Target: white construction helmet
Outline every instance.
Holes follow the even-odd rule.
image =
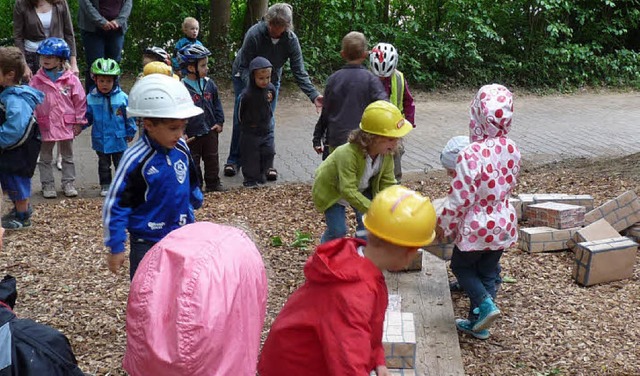
[[[129,96],[129,104],[127,108],[127,115],[132,117],[151,118],[185,119],[202,114],[203,110],[199,107],[195,106],[189,93],[184,84],[166,75],[160,74],[151,74],[138,80],[131,89]]]
[[[379,43],[370,51],[370,64],[371,70],[377,77],[389,77],[393,73],[397,66],[398,62],[398,54],[396,49],[393,45],[386,43]]]

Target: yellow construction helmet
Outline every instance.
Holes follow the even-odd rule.
[[[365,109],[360,124],[360,129],[369,133],[386,137],[399,138],[404,136],[410,132],[413,128],[412,124],[404,118],[399,109],[394,105],[387,101],[379,100],[369,104]]]
[[[430,244],[436,236],[436,214],[433,206],[429,199],[414,191],[399,185],[395,185],[385,189],[377,194],[372,201],[369,209],[363,217],[364,225],[370,233],[383,240],[396,245],[410,247],[420,247]]]
[[[149,63],[144,66],[143,71],[143,77],[151,74],[163,74],[168,76],[173,77],[172,68],[166,64],[158,61],[154,61]]]

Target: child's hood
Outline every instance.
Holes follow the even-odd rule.
[[[314,254],[310,257],[305,265],[304,270],[305,275],[308,281],[323,284],[353,282],[371,278],[372,275],[382,275],[379,269],[370,261],[366,258],[358,254],[358,247],[366,244],[365,242],[357,239],[347,238],[341,238],[319,245]]]
[[[249,65],[250,77],[251,78],[250,83],[251,85],[255,86],[255,80],[253,79],[254,75],[254,71],[257,70],[267,68],[272,68],[272,65],[270,61],[263,57],[260,56],[256,57],[252,60],[251,61]]]
[[[470,138],[471,142],[481,141],[488,138],[503,137],[509,133],[512,124],[513,108],[513,95],[507,88],[502,85],[496,84],[490,84],[480,88],[470,106]]]
[[[29,86],[23,85],[19,85],[15,86],[11,86],[6,88],[1,94],[4,99],[8,96],[18,96],[27,102],[32,109],[35,109],[36,106],[44,101],[45,94],[40,91]],[[5,100],[2,101],[5,102]]]

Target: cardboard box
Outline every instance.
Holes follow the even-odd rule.
[[[582,206],[573,205],[553,202],[547,202],[539,204],[530,204],[526,210],[526,215],[528,223],[532,226],[552,227],[558,229],[565,229],[583,226],[586,209]]]
[[[531,253],[554,251],[563,250],[568,248],[567,242],[571,240],[574,235],[580,228],[561,229],[563,230],[547,227],[532,227],[528,228],[520,228],[519,230],[518,247],[524,251]]]
[[[626,237],[617,237],[615,238],[605,239],[588,242],[577,243],[575,255],[575,262],[572,275],[576,282],[582,285],[587,286],[624,279],[632,277],[638,247],[638,243]]]
[[[574,240],[576,243],[587,242],[606,239],[621,237],[617,230],[610,225],[605,219],[600,219],[581,229],[576,232],[574,236]]]
[[[383,336],[382,340],[385,353],[386,366],[389,368],[396,368],[411,369],[415,368],[416,360],[416,342],[414,318],[413,313],[399,312],[392,312],[386,311],[383,329]]]

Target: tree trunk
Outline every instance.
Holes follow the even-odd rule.
[[[231,0],[211,0],[210,5],[210,24],[209,45],[214,61],[219,64],[230,65],[228,61],[229,57],[227,53],[227,47],[229,38],[230,20],[230,6]]]
[[[243,35],[243,39],[245,33],[251,26],[259,21],[266,12],[268,8],[268,0],[247,0],[247,7],[244,20]]]

